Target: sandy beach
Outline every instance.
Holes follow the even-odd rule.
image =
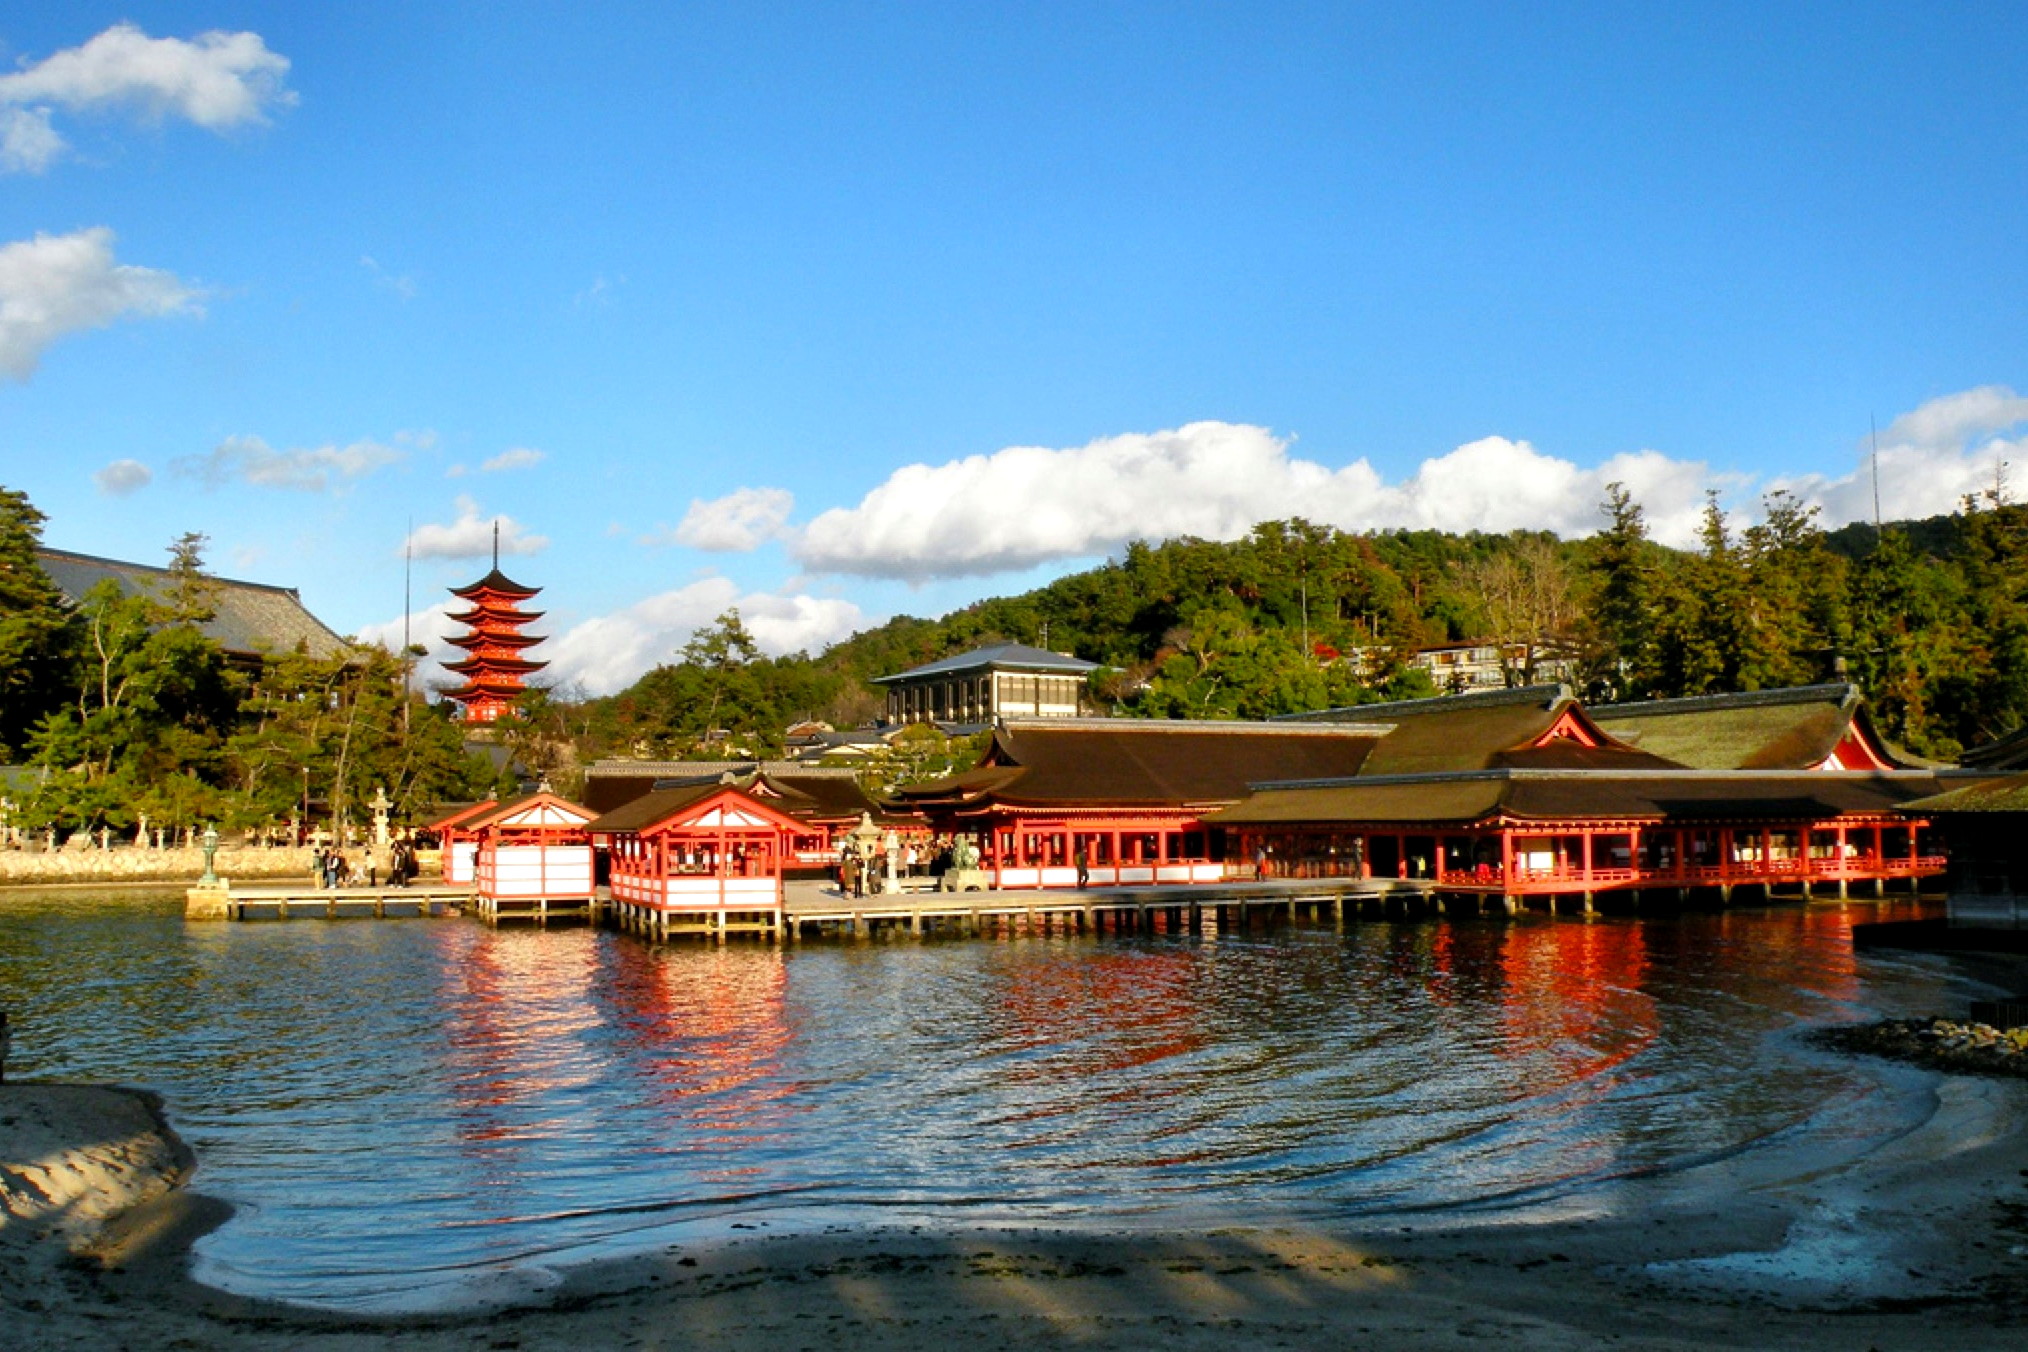
[[[357,1318],[241,1299],[192,1282],[186,1273],[189,1244],[230,1209],[202,1196],[192,1160],[147,1094],[119,1089],[14,1083],[1,1089],[0,1343],[10,1347],[443,1348],[943,1348],[960,1339],[982,1346],[1171,1347],[1580,1347],[2013,1348],[2028,1336],[2028,1084],[1978,1076],[1938,1077],[1935,1111],[1911,1132],[1827,1168],[1768,1149],[1619,1187],[1610,1214],[1525,1206],[1439,1222],[1287,1226],[1228,1223],[1193,1233],[899,1228],[722,1242],[559,1273],[549,1286],[494,1308],[427,1317]]]

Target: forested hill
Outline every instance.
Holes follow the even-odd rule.
[[[1186,539],[1130,546],[1121,558],[1017,596],[987,599],[935,621],[901,616],[812,657],[761,658],[732,614],[625,692],[590,703],[575,724],[588,754],[697,754],[708,729],[729,728],[746,745],[775,746],[788,723],[811,717],[848,727],[876,716],[881,702],[866,680],[997,640],[1038,644],[1108,665],[1093,681],[1094,702],[1129,716],[1250,717],[1434,692],[1401,659],[1416,646],[1469,638],[1527,642],[1573,659],[1592,699],[1657,697],[1800,684],[1829,678],[1839,661],[1867,690],[1887,734],[1918,752],[1943,756],[2012,728],[2028,716],[2028,509],[1989,497],[1948,518],[1823,532],[1811,510],[1781,492],[1766,499],[1763,523],[1736,535],[1713,508],[1699,550],[1671,551],[1648,540],[1640,506],[1615,490],[1599,534],[1574,542],[1531,531],[1497,535],[1413,531],[1349,534],[1299,520],[1265,523],[1239,542]]]

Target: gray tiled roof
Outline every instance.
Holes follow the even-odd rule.
[[[313,657],[328,658],[344,653],[346,642],[309,612],[294,589],[214,577],[216,617],[202,626],[202,631],[229,652],[240,655],[279,654],[295,650],[299,644]],[[155,592],[167,584],[168,569],[41,547],[36,554],[45,573],[70,603],[77,604],[97,584],[110,578],[127,593]]]
[[[1099,664],[1022,644],[1003,643],[945,658],[898,673],[874,678],[874,683],[888,683],[954,674],[961,672],[994,669],[1046,672],[1082,675],[1096,669]]]

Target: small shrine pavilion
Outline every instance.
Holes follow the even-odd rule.
[[[448,884],[470,884],[475,881],[477,852],[481,835],[472,825],[497,810],[501,805],[495,796],[462,807],[426,824],[424,829],[438,837],[442,880]]]
[[[538,594],[540,589],[526,587],[506,577],[497,566],[497,543],[495,565],[487,575],[467,587],[452,589],[452,594],[470,603],[467,609],[447,616],[451,621],[469,627],[466,633],[445,639],[468,654],[464,659],[444,664],[445,669],[462,677],[463,684],[444,693],[460,705],[464,722],[490,725],[508,711],[525,688],[526,678],[548,664],[523,657],[526,650],[544,641],[543,637],[520,632],[543,613],[523,611],[520,606]]]
[[[712,934],[722,940],[729,932],[765,932],[780,936],[784,904],[783,871],[799,851],[820,849],[825,834],[730,782],[703,782],[658,789],[594,819],[586,828],[595,845],[607,851],[611,906],[622,927],[658,938],[680,933]]]
[[[596,814],[544,788],[534,794],[502,805],[463,824],[460,829],[478,838],[473,877],[480,915],[491,920],[518,917],[545,919],[559,913],[584,913],[595,899],[595,865],[588,824]]]

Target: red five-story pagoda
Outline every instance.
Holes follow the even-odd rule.
[[[520,606],[540,592],[508,579],[500,570],[496,553],[493,569],[477,582],[451,592],[470,603],[470,608],[447,616],[451,621],[468,626],[471,632],[445,640],[467,652],[465,659],[444,664],[446,669],[464,678],[464,685],[446,692],[446,697],[459,703],[464,722],[491,724],[507,711],[525,687],[525,678],[548,663],[528,660],[522,653],[545,640],[540,636],[521,633],[523,627],[541,617],[541,612],[523,611]]]

